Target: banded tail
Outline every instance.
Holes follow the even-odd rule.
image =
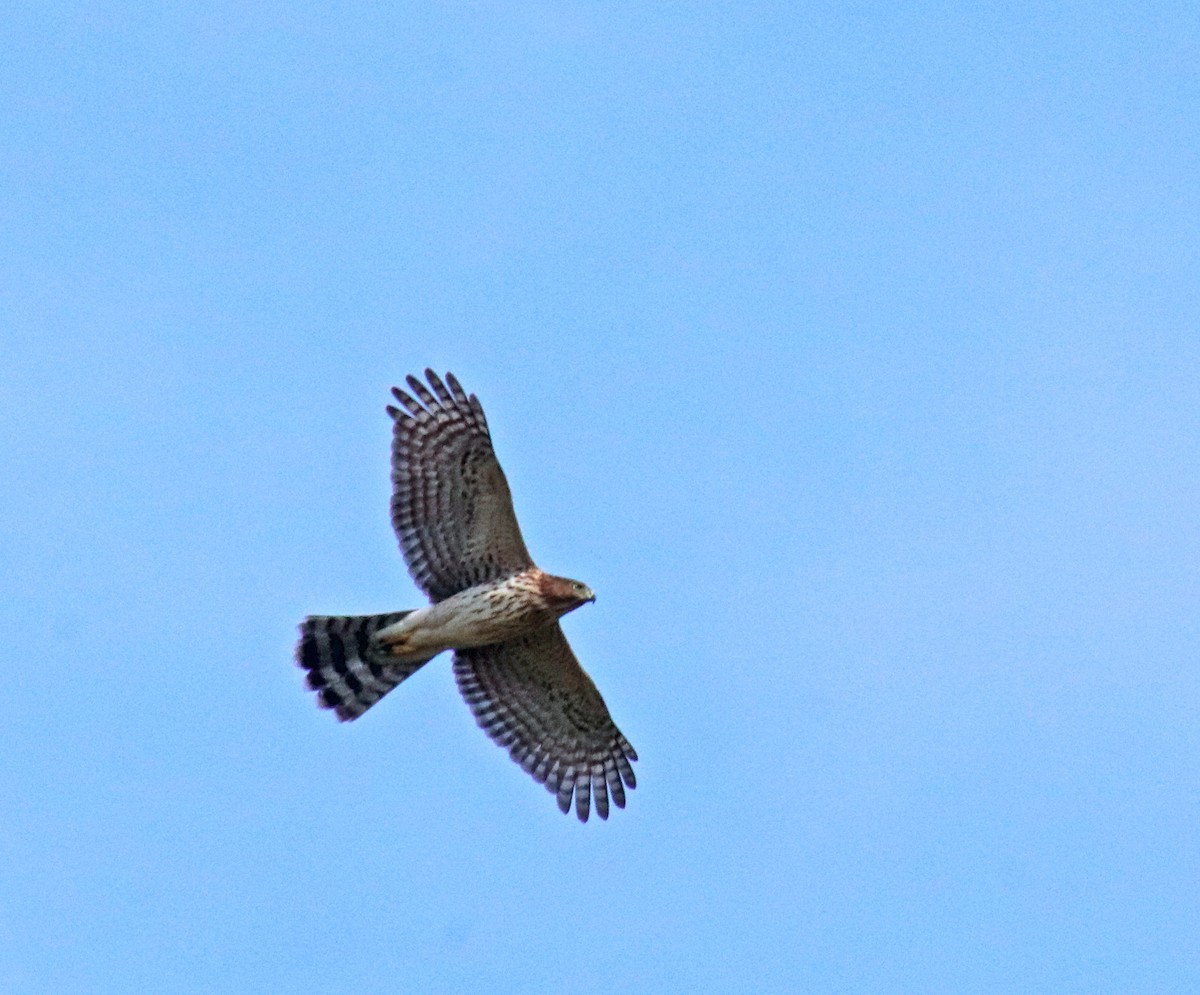
[[[391,690],[421,667],[428,660],[397,662],[374,638],[379,631],[412,613],[403,611],[369,616],[309,616],[300,625],[301,636],[296,649],[296,661],[307,673],[307,687],[317,692],[319,707],[333,709],[341,722],[356,719]]]

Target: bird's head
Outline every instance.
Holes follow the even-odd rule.
[[[595,594],[586,584],[572,579],[543,574],[540,586],[541,593],[553,611],[560,616],[574,610],[584,604],[595,601]]]

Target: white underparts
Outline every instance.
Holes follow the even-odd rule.
[[[535,579],[526,572],[511,577],[475,586],[433,605],[413,611],[404,618],[376,633],[375,640],[387,646],[391,655],[399,661],[424,659],[448,649],[465,648],[494,644],[515,638],[554,620],[558,615],[547,610],[536,590]]]

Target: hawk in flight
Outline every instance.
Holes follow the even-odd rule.
[[[409,375],[408,391],[392,388],[398,406],[387,406],[393,421],[391,518],[411,576],[432,602],[427,607],[372,616],[310,616],[301,624],[296,656],[321,707],[333,709],[340,720],[354,720],[441,651],[452,650],[454,676],[479,725],[530,775],[555,795],[560,809],[587,821],[592,804],[602,820],[608,817],[609,799],[624,808],[626,788],[635,788],[635,750],[613,722],[601,696],[573,653],[557,620],[596,597],[586,584],[542,572],[528,553],[516,519],[506,478],[494,453],[484,412],[475,395],[468,396],[452,373],[444,381],[427,368],[426,383]]]

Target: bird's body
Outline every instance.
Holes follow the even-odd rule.
[[[532,562],[519,531],[506,479],[494,454],[482,407],[448,374],[445,382],[427,369],[428,386],[412,376],[406,381],[413,394],[392,390],[402,408],[387,408],[394,420],[392,520],[411,573],[432,601],[428,607],[371,616],[311,616],[303,622],[296,656],[322,706],[334,709],[341,720],[355,719],[439,652],[454,651],[454,675],[479,724],[531,775],[555,794],[561,809],[568,812],[573,797],[578,818],[586,822],[593,797],[597,814],[607,818],[609,797],[623,808],[625,787],[633,788],[635,751],[613,723],[601,696],[570,650],[557,619],[596,597],[585,584],[543,572]]]
[[[559,617],[540,595],[543,589],[561,579],[550,577],[535,566],[508,577],[475,585],[427,607],[417,609],[377,633],[377,639],[396,660],[427,659],[445,650],[466,649],[503,642],[527,634],[530,630],[556,622]]]

